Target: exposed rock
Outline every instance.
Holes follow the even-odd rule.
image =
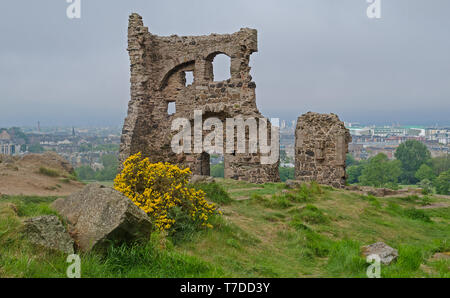
[[[361,186],[357,189],[368,195],[372,195],[378,197],[394,196],[401,195],[418,195],[421,193],[411,189],[404,189],[396,190],[385,188],[377,188],[369,186]]]
[[[25,222],[25,234],[32,243],[51,249],[69,254],[74,254],[74,242],[67,232],[60,220],[57,216],[41,216],[36,218],[27,219]]]
[[[213,177],[200,175],[192,175],[189,182],[192,184],[203,183],[207,184],[216,182],[215,181],[215,179]]]
[[[416,207],[416,209],[432,209],[445,208],[450,207],[450,203],[441,202],[439,203],[431,203],[425,206]]]
[[[71,164],[66,160],[55,152],[49,151],[41,154],[28,154],[23,156],[18,162],[19,165],[35,165],[38,170],[40,166],[41,167],[45,167],[56,170],[63,174],[67,173],[72,174],[75,172]]]
[[[377,197],[384,197],[385,195],[385,189],[383,188],[363,188],[364,191],[369,195],[371,195]]]
[[[397,259],[398,255],[398,251],[395,249],[382,242],[378,242],[376,243],[371,245],[365,246],[362,247],[362,254],[366,257],[372,255],[378,255],[382,264],[388,265],[392,262]]]
[[[303,183],[302,181],[294,180],[287,180],[285,183],[285,185],[289,188],[295,188],[299,186]]]
[[[295,136],[295,179],[308,182],[313,181],[338,188],[344,188],[346,180],[345,164],[348,151],[348,145],[351,141],[350,132],[339,119],[337,115],[333,114],[320,114],[310,112],[298,118]]]
[[[360,188],[356,185],[348,185],[344,187],[346,188],[344,189],[351,191],[358,191],[359,189]]]
[[[184,167],[189,167],[195,175],[210,175],[210,155],[206,153],[173,152],[171,145],[172,137],[179,132],[171,130],[174,119],[183,118],[194,124],[194,111],[202,111],[202,122],[213,117],[221,120],[225,131],[225,119],[240,117],[245,120],[263,118],[256,105],[256,85],[252,80],[249,63],[251,54],[257,51],[257,30],[244,28],[233,34],[212,34],[208,36],[159,36],[150,33],[138,14],[133,13],[129,18],[128,37],[128,49],[131,67],[131,97],[128,107],[128,114],[123,126],[120,151],[120,159],[123,163],[130,155],[140,152],[152,162],[168,162]],[[266,156],[258,152],[234,153],[224,151],[225,178],[248,181],[255,183],[276,182],[280,181],[277,160],[272,164],[262,164],[262,159]],[[230,57],[230,79],[220,82],[214,81],[213,60],[219,54],[224,54]],[[235,138],[237,142],[249,141],[249,132],[242,138],[236,132],[234,136],[225,136],[223,141],[224,149],[226,148],[226,139]],[[172,115],[168,114],[168,103],[176,103],[176,112]],[[186,83],[186,73],[192,73],[194,79],[191,85]],[[272,144],[271,124],[268,123],[268,144]],[[203,137],[211,132],[204,130]],[[192,145],[194,137],[190,136]],[[277,147],[279,142],[273,142]]]
[[[432,256],[431,260],[433,261],[440,260],[446,260],[450,259],[450,252],[439,252],[441,253],[436,253]]]
[[[140,240],[149,238],[151,231],[152,225],[146,213],[138,207],[129,199],[116,190],[97,184],[90,184],[80,191],[71,195],[65,199],[58,199],[51,206],[66,218],[69,224],[69,232],[75,240],[75,242],[82,251],[89,251],[93,249],[103,249],[111,242],[120,242]]]
[[[54,152],[46,152],[42,154],[28,154],[21,157],[17,156],[5,156],[0,155],[0,175],[1,179],[0,188],[0,193],[7,195],[24,195],[28,196],[32,195],[43,196],[66,196],[84,187],[83,183],[71,179],[74,172],[73,168],[69,162]],[[44,173],[50,174],[50,172],[44,170],[52,170],[51,176]]]

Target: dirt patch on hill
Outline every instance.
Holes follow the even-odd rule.
[[[441,202],[439,203],[435,203],[425,206],[419,207],[416,209],[432,209],[445,208],[450,207],[450,203]]]
[[[74,170],[70,163],[54,152],[47,152],[43,154],[29,154],[21,158],[1,155],[0,158],[0,195],[27,195],[50,196],[65,196],[77,191],[83,187],[83,183],[73,180]]]

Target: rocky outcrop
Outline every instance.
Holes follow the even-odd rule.
[[[377,197],[383,197],[394,196],[405,195],[403,196],[412,195],[421,195],[422,193],[422,189],[404,189],[394,190],[386,188],[379,188],[368,186],[349,185],[344,188],[351,191],[357,191],[362,193],[366,195],[371,195]]]
[[[58,199],[51,205],[55,210],[66,219],[69,225],[69,232],[74,239],[77,246],[83,251],[89,251],[95,249],[102,249],[111,243],[115,243],[128,242],[148,239],[151,232],[152,225],[146,213],[138,207],[129,199],[116,190],[97,184],[90,184],[80,191],[71,195],[65,199]]]
[[[46,152],[42,154],[29,154],[22,156],[10,156],[0,155],[0,175],[1,179],[0,188],[0,193],[8,195],[24,195],[29,196],[33,195],[42,196],[66,196],[83,188],[84,184],[74,179],[74,170],[71,164],[61,156],[54,152]]]
[[[25,234],[31,243],[42,246],[49,249],[63,252],[69,254],[74,254],[74,242],[67,232],[60,220],[57,216],[39,216],[41,217],[30,218],[25,221],[24,230]]]
[[[398,258],[398,251],[395,249],[382,242],[378,242],[371,245],[365,246],[362,247],[362,254],[366,257],[372,255],[378,255],[382,264],[388,265]]]
[[[65,159],[55,152],[49,151],[41,154],[29,154],[25,155],[18,161],[18,165],[28,165],[26,166],[34,165],[38,169],[41,167],[49,168],[57,171],[61,174],[72,174],[75,172],[73,167],[70,162]]]
[[[214,183],[215,181],[215,179],[213,177],[201,175],[192,175],[189,181],[192,184],[197,184],[201,183],[205,184]]]
[[[285,183],[286,187],[291,189],[294,188],[299,187],[303,182],[304,184],[304,182],[297,180],[289,180],[285,181]]]
[[[350,132],[339,119],[337,115],[333,114],[320,114],[310,112],[298,118],[295,136],[295,179],[303,181],[315,181],[321,184],[329,185],[337,188],[341,188],[345,187],[346,179],[346,174],[345,170],[346,166],[346,155],[348,151],[348,145],[351,141]]]

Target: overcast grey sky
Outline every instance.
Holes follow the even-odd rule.
[[[126,50],[128,14],[138,12],[152,33],[160,35],[201,35],[213,33],[233,33],[243,26],[258,29],[259,52],[252,55],[251,60],[253,78],[257,85],[257,102],[260,109],[266,116],[293,119],[308,111],[337,113],[344,121],[358,121],[366,123],[450,124],[450,0],[382,0],[382,19],[368,19],[365,11],[369,5],[365,0],[226,0],[163,0],[156,1],[132,0],[81,0],[81,20],[71,20],[66,17],[66,0],[1,0],[0,5],[0,126],[23,125],[35,125],[39,119],[44,126],[55,125],[121,125],[126,114],[129,97],[129,62]]]

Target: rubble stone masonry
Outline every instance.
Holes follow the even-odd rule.
[[[150,33],[138,14],[132,14],[129,19],[128,38],[128,49],[131,65],[131,98],[129,103],[128,112],[123,128],[120,151],[120,158],[122,162],[131,155],[140,152],[154,162],[170,162],[185,167],[190,167],[193,173],[199,175],[209,175],[209,157],[208,153],[176,154],[171,150],[171,139],[176,132],[171,132],[171,123],[176,118],[186,118],[193,123],[195,110],[202,110],[203,121],[210,117],[216,117],[223,121],[225,131],[225,119],[240,116],[244,118],[263,118],[256,105],[255,84],[251,79],[249,63],[250,55],[257,51],[257,30],[245,28],[233,34],[212,34],[208,36],[177,36],[161,37]],[[260,164],[261,154],[257,153],[226,153],[224,149],[225,177],[257,183],[272,182],[279,181],[278,162],[270,165]],[[217,54],[225,54],[231,59],[230,80],[216,82],[213,76],[213,60]],[[194,82],[190,85],[186,84],[186,72],[193,72]],[[168,114],[168,103],[175,103],[176,111],[172,116]],[[226,136],[224,132],[224,145]]]
[[[336,188],[344,188],[346,180],[345,163],[348,150],[348,145],[351,141],[350,132],[339,119],[337,115],[333,114],[320,114],[310,112],[298,118],[295,136],[295,176],[296,180],[305,181],[315,181],[321,184],[331,185]]]

